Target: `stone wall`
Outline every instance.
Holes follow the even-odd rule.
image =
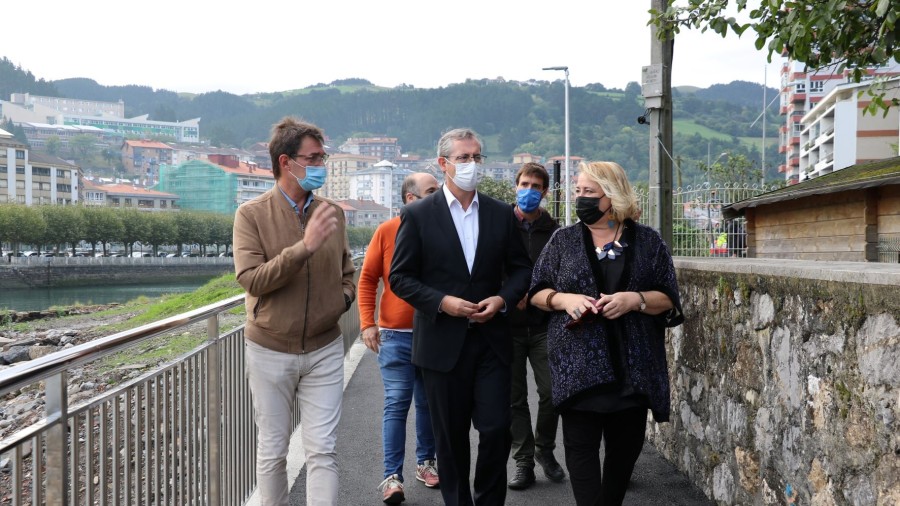
[[[671,424],[648,423],[648,440],[719,504],[900,505],[900,287],[900,266],[883,264],[713,259],[680,259],[676,261],[686,323],[668,333],[667,346],[672,392]]]
[[[156,283],[181,279],[214,276],[233,271],[234,267],[231,258],[70,258],[42,258],[34,257],[26,259],[16,258],[10,263],[0,263],[0,288],[39,288],[72,286],[137,283],[143,280]]]

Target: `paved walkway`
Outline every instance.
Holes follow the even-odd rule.
[[[339,428],[337,449],[341,475],[339,504],[349,506],[382,505],[381,494],[376,488],[382,479],[381,416],[383,405],[383,391],[376,356],[357,341],[347,355],[343,413]],[[709,505],[714,504],[648,444],[637,463],[625,505]],[[506,504],[528,506],[558,506],[575,505],[568,479],[559,485],[546,479],[538,468],[537,483],[526,491],[508,491]],[[428,489],[414,478],[415,463],[413,409],[408,420],[406,462],[403,470],[406,480],[406,500],[403,505],[436,506],[443,504],[439,490]],[[305,506],[305,484],[306,476],[301,457],[292,445],[289,479],[296,477],[291,490],[290,505]],[[556,456],[565,468],[562,446],[562,429],[558,432]],[[531,381],[532,414],[536,414],[536,394]],[[477,452],[474,443],[472,448],[473,466]],[[472,431],[471,442],[477,442],[477,433]],[[512,477],[513,463],[508,463],[508,473]]]

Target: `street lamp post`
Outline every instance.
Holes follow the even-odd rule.
[[[569,72],[567,66],[557,66],[553,67],[546,67],[542,70],[563,71],[565,75],[564,115],[565,161],[564,175],[565,181],[565,223],[568,227],[571,223],[570,200],[571,196],[570,185],[570,172],[569,129]]]

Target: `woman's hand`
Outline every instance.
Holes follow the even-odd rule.
[[[636,292],[618,292],[611,294],[601,294],[601,298],[597,300],[597,305],[602,315],[609,319],[615,319],[623,315],[636,310],[640,307],[640,295]]]
[[[560,293],[557,297],[562,299],[553,300],[555,305],[565,310],[573,320],[579,319],[587,312],[592,312],[596,315],[599,311],[596,299],[585,295],[572,293]]]

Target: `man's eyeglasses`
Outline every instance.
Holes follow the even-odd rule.
[[[291,156],[292,159],[301,159],[305,161],[307,165],[313,165],[325,163],[328,160],[329,156],[328,154],[304,155],[298,155]]]
[[[444,158],[449,160],[453,163],[468,163],[472,161],[476,163],[481,163],[487,160],[487,156],[478,154],[473,156],[468,155],[456,156],[457,157],[445,156]]]

